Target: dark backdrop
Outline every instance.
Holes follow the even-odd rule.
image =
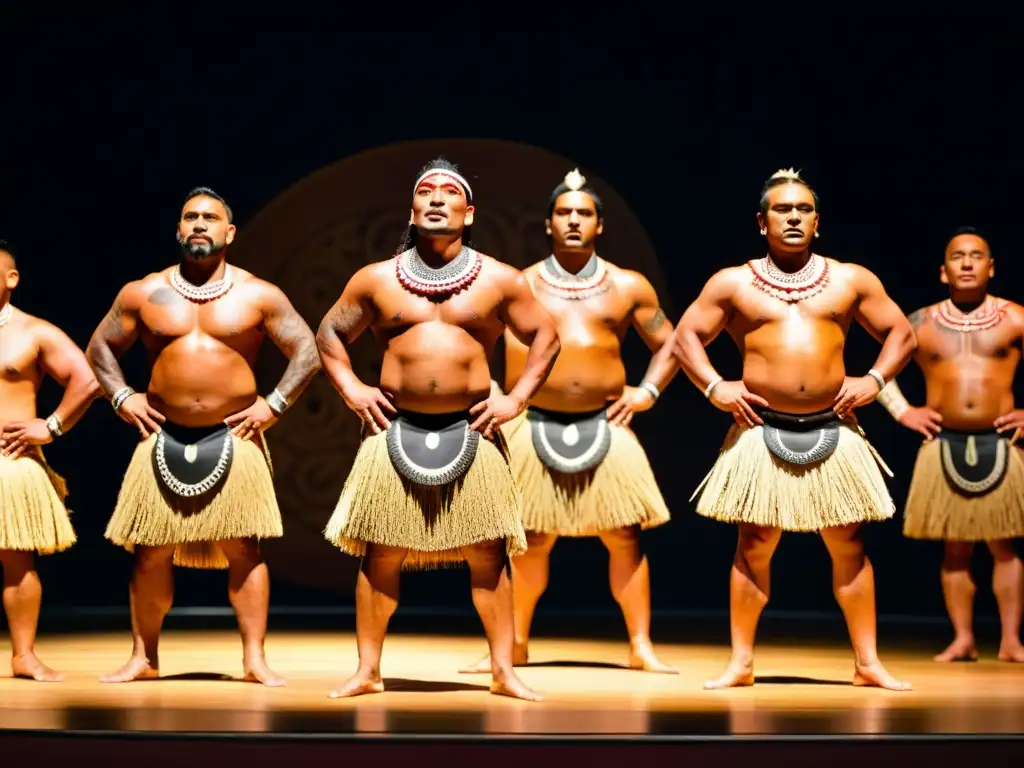
[[[424,6],[377,16],[365,9],[303,11],[289,5],[235,15],[186,4],[141,10],[69,12],[24,4],[3,17],[0,235],[14,242],[24,280],[14,303],[61,326],[83,347],[121,284],[176,260],[172,231],[186,190],[208,184],[229,198],[241,228],[278,194],[322,167],[369,149],[412,139],[495,138],[547,149],[595,171],[626,200],[647,231],[661,264],[674,321],[714,270],[763,253],[754,218],[761,182],[778,167],[801,167],[822,198],[821,252],[874,269],[906,312],[944,297],[937,274],[946,234],[960,223],[989,228],[998,264],[995,291],[1019,299],[1017,193],[1022,170],[1016,98],[1019,63],[997,28],[961,21],[932,38],[919,25],[909,37],[868,19],[798,18],[775,29],[728,11],[667,11],[610,16],[593,7],[562,16],[515,14],[510,6]],[[653,567],[653,600],[658,610],[725,610],[734,529],[697,518],[687,498],[708,470],[730,421],[680,376],[653,412],[634,421],[675,516],[671,524],[644,537]],[[43,562],[48,605],[125,605],[129,557],[102,537],[135,436],[101,400],[72,434],[48,449],[50,460],[69,480],[80,544]],[[941,546],[902,539],[899,519],[871,527],[867,538],[878,576],[878,610],[891,614],[942,615],[938,570]],[[827,556],[816,536],[784,536],[775,564],[774,607],[834,611]],[[603,551],[596,540],[562,541],[555,550],[547,608],[611,608]],[[890,488],[902,508],[918,439],[874,405],[860,413],[865,429],[897,475]],[[337,554],[338,567],[315,588],[277,578],[275,605],[348,605],[352,598],[352,560]],[[402,590],[406,604],[469,607],[464,572],[408,576]],[[226,605],[224,574],[179,573],[178,605]],[[878,349],[861,329],[854,329],[847,359],[850,373],[866,372]],[[648,353],[633,336],[625,349],[632,383],[642,376]],[[710,349],[723,374],[738,372],[736,352],[725,337]],[[919,374],[911,367],[900,382],[913,402],[924,393]],[[124,363],[133,383],[145,382],[138,349]],[[57,402],[58,391],[49,383],[41,396],[43,414]],[[544,200],[557,178],[536,179],[537,199]],[[991,596],[981,589],[980,609],[992,613]],[[329,507],[307,515],[326,522]],[[607,255],[628,266],[628,253]]]

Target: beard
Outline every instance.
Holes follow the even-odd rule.
[[[196,239],[187,239],[183,241],[179,241],[182,253],[186,257],[197,260],[201,260],[207,258],[221,250],[212,241],[205,239],[200,238]]]

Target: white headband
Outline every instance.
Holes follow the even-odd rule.
[[[468,198],[472,198],[472,189],[464,177],[453,171],[440,168],[436,168],[428,171],[421,175],[414,184],[414,193],[424,179],[434,175],[442,175],[450,177],[459,182],[464,189]]]

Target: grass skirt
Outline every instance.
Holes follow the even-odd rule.
[[[987,494],[978,496],[966,496],[955,490],[946,477],[941,463],[941,441],[935,439],[923,443],[918,453],[905,507],[903,533],[907,538],[918,539],[969,542],[989,541],[1024,537],[1024,451],[1015,445],[1009,448],[1006,474],[998,486]]]
[[[16,460],[0,455],[0,550],[34,551],[40,554],[50,554],[68,549],[76,543],[76,535],[70,521],[69,513],[64,504],[67,494],[66,483],[47,463],[40,447],[29,449]]]
[[[192,498],[179,497],[166,488],[154,469],[152,454],[156,436],[152,435],[137,446],[127,469],[119,494],[116,507],[105,532],[107,539],[131,552],[135,546],[163,546],[175,543],[174,564],[183,567],[210,569],[228,568],[228,560],[216,542],[242,538],[275,538],[283,535],[282,520],[274,489],[269,452],[262,438],[245,441],[233,437],[233,459],[227,477],[209,494]]]
[[[365,556],[368,543],[409,550],[402,569],[419,570],[458,565],[465,561],[460,548],[486,541],[504,540],[509,557],[525,553],[526,538],[520,519],[520,498],[509,468],[507,447],[499,434],[494,441],[480,439],[474,462],[459,480],[440,486],[417,486],[405,480],[394,467],[388,453],[386,431],[376,435],[366,432],[335,510],[324,531],[325,538],[344,552],[359,557]]]
[[[523,499],[522,514],[523,526],[528,531],[548,533],[571,537],[593,536],[604,531],[636,525],[648,529],[668,523],[670,515],[643,448],[630,429],[610,424],[611,442],[607,455],[597,467],[584,472],[569,474],[555,473],[542,463],[535,451],[530,425],[525,412],[501,427],[508,440],[513,475]]]
[[[762,526],[797,532],[815,532],[822,529],[870,521],[883,521],[893,517],[895,508],[879,467],[877,456],[858,428],[845,422],[840,429],[839,443],[832,455],[820,463],[806,466],[791,465],[781,461],[771,453],[764,441],[762,427],[742,428],[734,424],[729,431],[716,463],[694,495],[702,491],[696,511],[703,516],[724,522]]]

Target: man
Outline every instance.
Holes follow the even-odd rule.
[[[715,273],[682,317],[667,354],[675,354],[688,377],[718,409],[732,413],[735,422],[705,483],[696,510],[703,516],[739,525],[738,544],[730,579],[732,658],[722,676],[704,685],[713,688],[754,684],[753,655],[757,621],[768,600],[770,563],[782,531],[819,531],[832,558],[834,593],[847,621],[855,654],[854,683],[907,691],[911,687],[888,673],[877,657],[873,570],[863,550],[862,523],[890,519],[895,510],[873,452],[854,421],[852,411],[872,401],[885,384],[907,363],[915,348],[913,329],[874,275],[862,267],[829,259],[810,251],[819,223],[817,196],[795,170],[775,172],[763,187],[758,221],[769,250],[765,257]],[[854,319],[883,345],[874,367],[863,377],[846,377],[843,358],[846,335]],[[705,348],[725,329],[739,346],[743,359],[742,381],[724,381],[709,361]]]
[[[499,426],[520,414],[550,370],[560,348],[553,321],[535,299],[522,273],[472,249],[467,243],[475,212],[471,186],[452,164],[440,158],[423,167],[414,184],[409,234],[396,257],[364,267],[353,276],[319,328],[318,341],[324,368],[348,406],[362,418],[364,438],[325,534],[335,546],[362,559],[356,590],[358,670],[331,698],[384,691],[379,662],[388,623],[397,606],[400,571],[464,562],[470,569],[473,601],[483,623],[490,650],[493,693],[531,700],[541,700],[513,672],[513,604],[507,559],[526,549],[518,496]],[[529,349],[521,377],[509,394],[491,393],[489,362],[495,343],[507,326]],[[345,350],[369,327],[384,348],[379,389],[357,379]]]
[[[67,433],[80,420],[100,391],[82,351],[66,334],[52,324],[13,307],[9,300],[20,279],[14,256],[5,241],[0,241],[0,568],[3,572],[3,601],[12,640],[12,669],[14,676],[44,682],[61,682],[65,677],[42,663],[36,656],[34,647],[43,591],[35,565],[34,553],[47,554],[67,550],[77,539],[64,504],[67,493],[64,480],[49,467],[40,448]],[[44,375],[48,375],[65,389],[60,404],[45,420],[37,416],[37,394]]]
[[[649,563],[640,548],[640,531],[664,524],[671,519],[643,449],[628,426],[634,413],[649,410],[676,370],[664,378],[645,378],[637,388],[626,386],[626,373],[621,354],[621,342],[631,325],[653,352],[671,338],[672,328],[649,281],[639,273],[613,265],[596,253],[596,241],[604,226],[601,200],[577,169],[567,174],[551,195],[545,227],[553,255],[524,271],[535,295],[556,321],[561,348],[558,361],[523,415],[503,427],[509,446],[513,473],[523,497],[523,522],[529,544],[526,553],[512,560],[516,627],[514,663],[527,664],[530,628],[536,606],[547,586],[550,554],[558,536],[597,536],[608,550],[610,588],[623,613],[630,641],[628,667],[655,672],[677,672],[656,657],[650,637]],[[518,381],[529,350],[506,331],[506,383],[511,387]],[[487,659],[464,671],[485,671]]]
[[[106,537],[135,554],[130,593],[134,647],[128,663],[102,681],[123,682],[159,676],[158,640],[162,622],[173,601],[172,566],[229,569],[229,596],[241,626],[244,678],[275,687],[285,682],[267,666],[264,651],[270,579],[258,539],[282,536],[282,524],[271,475],[270,460],[262,434],[292,405],[319,369],[314,335],[280,289],[225,261],[226,252],[236,233],[231,210],[219,195],[204,187],[187,194],[176,233],[183,254],[179,264],[124,285],[87,347],[87,357],[116,413],[139,431],[141,438],[128,467]],[[264,336],[269,336],[290,361],[277,388],[266,399],[258,395],[253,366]],[[138,393],[127,384],[117,359],[141,336],[151,362],[148,390]]]
[[[1024,569],[1011,540],[1024,535],[1024,457],[1015,442],[1024,426],[1024,410],[1014,408],[1013,384],[1024,341],[1024,307],[987,293],[995,269],[988,242],[972,228],[962,228],[948,241],[939,280],[949,288],[949,299],[914,312],[910,317],[919,342],[915,359],[926,380],[926,406],[912,409],[893,378],[877,398],[899,423],[922,434],[926,439],[919,450],[905,508],[904,533],[908,538],[945,541],[940,581],[955,634],[952,643],[934,659],[943,662],[978,659],[972,617],[975,588],[969,567],[975,542],[985,542],[994,558],[993,587],[1003,627],[997,659],[1024,663],[1024,647],[1020,639]]]

